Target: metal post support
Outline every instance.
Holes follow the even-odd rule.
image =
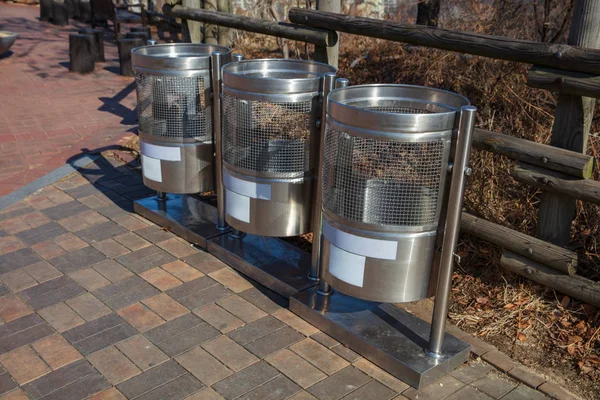
[[[225,219],[226,214],[225,205],[225,195],[223,181],[222,162],[221,127],[221,80],[222,52],[213,52],[211,56],[212,95],[213,93],[212,101],[213,119],[212,123],[213,129],[213,137],[215,149],[215,188],[217,195],[217,210],[218,214],[217,229],[222,230],[228,229]]]
[[[167,196],[166,193],[159,191],[157,191],[156,196],[159,201],[165,201],[167,200]]]
[[[448,202],[448,208],[441,254],[438,279],[428,348],[425,352],[432,357],[440,358],[443,347],[448,306],[452,280],[454,258],[460,230],[460,221],[463,205],[466,176],[470,175],[471,171],[468,167],[473,132],[475,123],[476,107],[472,106],[463,106],[461,110],[457,138],[455,155]]]
[[[244,237],[245,233],[237,229],[232,229],[232,230],[229,236],[233,238],[240,239]],[[243,55],[238,53],[234,53],[236,54],[232,54],[232,61],[234,62],[238,62],[243,60]]]
[[[243,55],[238,53],[234,53],[236,54],[232,54],[232,59],[234,62],[238,62],[243,60]]]
[[[327,99],[328,95],[334,88],[336,76],[335,72],[329,72],[324,74],[323,80],[322,101],[322,112],[320,120],[320,130],[318,139],[319,143],[318,150],[317,180],[313,196],[312,211],[312,224],[313,236],[311,260],[311,268],[308,276],[310,280],[318,281],[320,277],[321,229],[322,229],[322,194],[321,185],[322,163],[323,156],[322,151],[324,140],[326,126],[327,104]],[[330,290],[326,286],[327,292]]]
[[[150,40],[147,40],[147,45],[156,45],[157,41],[152,39],[148,39]]]

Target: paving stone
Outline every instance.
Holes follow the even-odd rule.
[[[135,251],[152,245],[151,243],[136,234],[132,232],[128,232],[128,233],[114,237],[113,239],[130,250]]]
[[[174,360],[170,360],[146,371],[118,385],[117,384],[117,389],[129,399],[134,399],[166,383],[186,374],[188,372]]]
[[[97,290],[92,293],[110,308],[113,310],[119,310],[149,297],[156,295],[160,292],[138,276],[133,276],[131,277]]]
[[[5,254],[0,256],[0,273],[5,273],[37,263],[43,260],[29,248],[24,248],[10,253]]]
[[[64,275],[54,267],[45,261],[42,261],[37,263],[30,265],[24,268],[30,275],[40,283],[44,283],[45,282],[59,277]]]
[[[88,226],[100,224],[109,221],[106,217],[95,211],[91,210],[88,210],[90,211],[80,214],[79,216]]]
[[[183,282],[159,267],[157,267],[140,273],[140,276],[161,291],[165,291],[181,285]]]
[[[370,382],[342,398],[345,400],[361,400],[365,399],[374,400],[388,400],[394,398],[397,394],[393,391],[384,385],[376,381],[370,381]]]
[[[326,400],[337,400],[366,384],[371,379],[359,370],[351,366],[349,366],[321,381],[306,390],[319,399]]]
[[[14,292],[18,292],[33,286],[37,285],[39,283],[23,268],[16,270],[0,275],[0,281]],[[0,295],[8,294],[8,291],[0,294]]]
[[[409,388],[409,385],[395,377],[390,374],[369,361],[365,359],[360,359],[354,363],[354,366],[372,378],[383,384],[396,392],[401,393],[405,390]]]
[[[265,362],[261,361],[252,365],[217,383],[213,387],[218,393],[228,400],[234,399],[247,393],[259,386],[275,378],[279,373],[277,370]]]
[[[93,246],[108,257],[111,258],[115,258],[130,252],[130,250],[121,244],[116,241],[112,238],[93,243]]]
[[[110,204],[95,195],[90,195],[92,196],[83,197],[77,200],[86,206],[87,208],[94,209],[100,208]]]
[[[161,293],[161,294],[142,300],[143,305],[144,304],[157,314],[164,319],[168,321],[189,313],[189,310],[179,303],[170,297],[165,293]]]
[[[27,246],[17,238],[9,235],[0,236],[0,254],[4,254],[12,252]]]
[[[340,343],[323,332],[318,332],[310,336],[313,339],[324,346],[330,349],[335,346],[341,345],[340,344]]]
[[[95,243],[100,242],[105,240],[128,232],[126,229],[111,221],[108,221],[103,223],[83,229],[77,232],[77,235],[82,239],[89,243]]]
[[[29,346],[25,346],[4,354],[0,355],[0,362],[15,380],[21,385],[23,385],[51,371],[44,361]],[[24,364],[28,367],[23,368]]]
[[[244,278],[230,269],[228,268],[223,268],[223,269],[210,273],[209,276],[234,292],[239,293],[244,291],[253,287],[253,285]]]
[[[43,400],[54,400],[77,399],[84,399],[90,396],[110,387],[110,383],[102,376],[98,373],[93,373],[67,386],[61,388],[49,395],[43,398]]]
[[[127,400],[126,397],[117,390],[116,387],[113,387],[109,389],[101,392],[91,397],[89,400]]]
[[[305,337],[288,326],[284,326],[284,327],[245,345],[246,348],[254,354],[261,358],[280,350],[304,339]]]
[[[308,338],[298,343],[294,344],[290,349],[329,375],[330,375],[348,366],[350,364],[345,360],[320,344],[310,338]]]
[[[137,335],[116,345],[118,349],[122,352],[142,370],[146,370],[170,359],[165,354],[144,337],[140,335]]]
[[[14,234],[24,243],[30,246],[43,242],[50,239],[53,239],[67,232],[62,226],[55,222],[52,222],[30,229]]]
[[[56,244],[53,240],[50,239],[43,242],[36,244],[31,247],[39,256],[46,260],[52,258],[56,257],[65,253],[64,249]]]
[[[219,335],[219,332],[211,326],[205,323],[194,327],[180,335],[164,341],[157,345],[164,352],[171,357],[173,357],[201,344]]]
[[[87,358],[92,364],[111,384],[116,385],[142,372],[124,355],[116,348],[113,345],[102,350],[93,353],[87,356]]]
[[[149,309],[141,303],[135,303],[116,312],[141,333],[164,323],[163,319]]]
[[[56,244],[57,244],[66,251],[70,252],[71,251],[76,251],[89,245],[86,242],[80,239],[72,233],[66,233],[55,238],[54,240]]]
[[[222,298],[216,301],[217,304],[245,322],[249,323],[268,315],[257,307],[236,295],[226,297]]]
[[[456,369],[450,373],[451,375],[465,383],[469,384],[476,380],[477,380],[484,376],[493,369],[489,364],[482,362],[471,362],[467,365],[464,365]]]
[[[0,396],[0,400],[31,400],[23,390],[19,388],[10,392]]]
[[[186,369],[204,384],[204,385],[209,386],[224,379],[233,374],[233,372],[201,348],[197,347],[177,357],[176,360]]]
[[[0,376],[0,396],[18,387],[18,385],[13,381],[8,373],[1,373]]]
[[[260,360],[257,358],[241,346],[226,336],[220,336],[215,339],[205,343],[202,346],[203,348],[232,370],[238,371]]]
[[[131,215],[129,215],[116,219],[115,222],[116,222],[120,225],[128,230],[132,231],[146,227],[149,225],[145,223],[139,219]]]
[[[73,298],[80,294],[85,292],[85,289],[78,285],[74,280],[67,276],[61,276],[25,290],[20,293],[21,297],[35,310],[36,310]]]
[[[23,208],[22,208],[10,211],[5,211],[0,213],[0,221],[4,221],[8,219],[12,219],[12,218],[31,213],[37,210],[31,207],[25,207]]]
[[[305,391],[301,391],[297,393],[289,398],[288,400],[317,400],[316,398],[307,392]]]
[[[173,261],[176,259],[166,252],[155,246],[149,246],[132,252],[117,258],[117,261],[133,272],[139,274],[148,270]]]
[[[28,394],[33,399],[39,399],[51,394],[61,388],[69,385],[79,380],[95,373],[94,369],[87,360],[82,359],[49,373],[46,375],[28,384],[23,387]]]
[[[74,216],[78,214],[89,210],[89,208],[82,204],[77,201],[71,201],[66,203],[61,204],[54,207],[48,208],[41,211],[44,215],[51,219],[55,221],[65,218]]]
[[[518,366],[510,370],[508,373],[509,376],[521,382],[534,389],[536,389],[546,381],[546,380],[531,370],[522,366]]]
[[[516,387],[518,385],[515,382],[500,376],[494,373],[490,373],[490,374],[471,383],[471,385],[483,392],[496,399],[502,398],[504,396]]]
[[[281,400],[289,398],[292,395],[300,391],[301,388],[285,376],[280,375],[275,378],[249,392],[238,398],[241,400]]]
[[[155,244],[161,242],[163,242],[170,239],[175,238],[175,235],[168,231],[164,230],[158,226],[152,225],[135,231],[135,233],[150,242]]]
[[[83,355],[87,355],[133,336],[137,333],[135,329],[128,324],[120,317],[115,314],[110,314],[89,322],[64,332],[63,336],[80,351]]]
[[[151,340],[155,344],[161,343],[171,338],[179,335],[199,325],[204,324],[203,320],[192,314],[188,314],[172,320],[162,325],[145,332],[145,336]]]
[[[101,193],[101,190],[97,186],[90,184],[86,184],[73,188],[63,190],[74,198],[78,199]]]
[[[223,400],[223,397],[210,388],[204,388],[191,396],[186,398],[186,400]]]
[[[190,374],[186,374],[177,378],[176,379],[165,384],[137,398],[139,400],[179,400],[185,398],[191,394],[196,392],[204,387],[201,382]]]
[[[2,221],[3,230],[12,235],[31,229],[31,228],[24,220],[19,217],[14,218]]]
[[[57,257],[48,260],[51,264],[64,274],[67,274],[78,270],[83,269],[105,260],[106,256],[91,246],[89,246],[74,252],[66,253]]]
[[[26,304],[21,301],[18,296],[10,294],[8,295],[0,296],[0,318],[7,322],[17,319],[32,313],[32,309]]]
[[[236,329],[244,325],[244,322],[239,319],[216,304],[211,304],[194,310],[194,314],[195,314],[214,327],[223,333],[227,333]]]
[[[38,316],[34,314],[29,315],[12,321],[0,326],[0,354],[4,354],[20,347],[34,342],[47,336],[54,334],[53,329],[49,326]]]
[[[492,400],[492,398],[475,388],[471,386],[465,386],[445,399],[450,400],[461,400],[465,399],[482,400]]]
[[[346,360],[351,363],[358,361],[361,357],[360,355],[349,348],[343,345],[332,347],[331,350],[332,351]]]
[[[87,321],[91,321],[105,315],[109,314],[112,311],[107,307],[100,301],[94,296],[90,293],[86,293],[82,295],[66,301],[66,304],[74,310],[78,314]]]
[[[319,381],[326,378],[328,376],[320,370],[309,363],[305,360],[294,353],[287,349],[283,349],[269,356],[264,360],[268,362],[285,375],[303,388],[307,388]]]
[[[185,283],[194,280],[203,276],[204,274],[182,261],[178,260],[166,264],[160,267]]]
[[[576,400],[576,398],[563,389],[556,384],[551,382],[544,382],[538,389],[538,390],[554,399],[561,400]]]
[[[245,345],[271,333],[285,326],[282,322],[271,316],[268,316],[255,321],[228,334],[229,337],[241,345]]]
[[[92,268],[87,268],[80,270],[76,271],[69,274],[70,277],[82,286],[89,291],[93,291],[100,288],[111,284],[111,282]]]
[[[133,276],[133,273],[124,267],[120,264],[112,260],[106,260],[94,265],[93,268],[101,274],[112,282],[117,282],[127,278]]]
[[[183,258],[183,262],[184,261],[189,264],[193,267],[205,274],[209,274],[213,272],[221,269],[227,267],[227,265],[213,256],[206,252],[201,251],[197,253]]]
[[[542,393],[534,390],[522,384],[514,389],[503,397],[502,396],[502,400],[545,400],[548,398]]]
[[[3,296],[7,294],[10,294],[10,290],[5,286],[6,285],[0,284],[0,296]]]
[[[261,286],[257,287],[253,287],[244,291],[239,293],[238,295],[267,313],[270,314],[275,312],[283,307],[288,307],[288,300],[281,296]]]
[[[482,357],[484,360],[504,372],[509,371],[517,365],[513,360],[502,352],[493,350],[485,353]]]
[[[89,217],[93,211],[89,211],[85,212],[78,215],[65,218],[55,221],[68,231],[73,232],[89,227],[91,225],[86,221],[86,217],[90,218]]]
[[[458,391],[460,389],[466,385],[464,383],[449,375],[446,375],[438,381],[420,390],[411,387],[403,392],[402,395],[412,400],[432,400],[443,399]]]
[[[291,312],[287,309],[280,309],[280,310],[272,314],[273,316],[306,336],[309,336],[320,331],[315,327],[310,324]]]
[[[60,335],[53,335],[40,340],[34,343],[32,346],[45,362],[54,370],[55,370],[69,364],[82,358],[81,354],[73,347]]]
[[[482,340],[471,335],[466,335],[460,339],[471,345],[471,352],[480,357],[488,352],[492,351],[497,350],[494,346],[487,343]]]
[[[115,203],[116,204],[110,204],[106,206],[96,209],[96,211],[105,217],[109,219],[116,219],[128,215],[129,211],[122,208],[122,207]]]

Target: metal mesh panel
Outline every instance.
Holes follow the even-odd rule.
[[[212,142],[212,128],[211,105],[206,101],[207,95],[205,91],[205,77],[201,76],[189,77],[159,76],[136,73],[136,79],[138,102],[138,110],[139,130],[145,134],[170,138],[193,138],[202,142]]]
[[[323,204],[325,209],[350,220],[372,224],[399,226],[423,226],[437,223],[437,206],[444,148],[444,140],[414,143],[392,141],[352,136],[327,126],[325,139],[323,166]]]
[[[227,94],[223,94],[222,102],[223,120],[223,159],[230,165],[248,170],[265,172],[277,177],[292,177],[309,170],[310,128],[312,101],[296,102],[274,102],[242,100]]]

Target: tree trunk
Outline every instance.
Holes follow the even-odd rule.
[[[219,45],[227,47],[231,47],[232,43],[231,39],[230,30],[228,27],[220,26],[218,28],[218,41]],[[229,13],[233,13],[232,0],[217,0],[217,6],[219,12]]]
[[[203,23],[198,21],[187,20],[187,27],[189,32],[189,36],[191,43],[202,43],[204,38],[203,32],[202,27],[203,29]],[[202,0],[183,0],[182,5],[186,7],[201,9],[202,7]]]
[[[213,24],[204,24],[204,29],[205,43],[207,44],[218,45],[218,26]],[[217,0],[204,0],[204,9],[211,11],[217,11]]]
[[[439,18],[440,8],[440,0],[421,0],[418,4],[416,23],[417,25],[421,25],[437,27]]]
[[[557,103],[556,116],[552,130],[551,145],[565,149],[585,153],[596,99],[569,95],[560,95]],[[575,215],[576,199],[568,195],[558,193],[544,192],[541,197],[538,217],[537,236],[542,239],[558,245],[565,246],[569,242],[571,224]],[[568,41],[569,45],[598,49],[600,45],[600,0],[576,0],[573,18]]]

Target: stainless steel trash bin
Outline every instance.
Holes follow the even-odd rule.
[[[222,53],[224,62],[230,61],[230,50],[224,47],[199,44],[163,44],[139,47],[132,50],[132,61],[136,79],[140,144],[144,185],[161,192],[185,194],[203,192],[214,189],[213,167],[214,157],[211,105],[211,53],[217,51]]]
[[[283,237],[311,232],[312,198],[318,164],[319,148],[319,127],[322,110],[322,78],[324,73],[337,71],[334,67],[316,62],[296,60],[271,59],[267,60],[251,60],[232,63],[223,67],[222,110],[223,117],[222,140],[223,162],[223,182],[226,189],[226,222],[234,228],[249,233],[262,236]]]
[[[453,132],[457,128],[461,107],[469,104],[468,99],[456,94],[431,88],[403,85],[366,85],[337,89],[329,94],[327,109],[327,124],[323,147],[322,185],[323,231],[321,259],[324,279],[334,288],[346,294],[366,300],[386,302],[409,302],[427,297],[437,238],[444,226],[445,194]]]

